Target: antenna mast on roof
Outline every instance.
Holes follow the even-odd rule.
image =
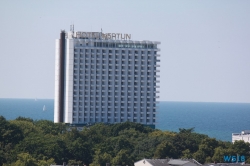
[[[70,26],[70,31],[74,33],[74,24],[73,24],[71,25]]]

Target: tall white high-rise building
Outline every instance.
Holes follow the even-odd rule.
[[[156,122],[156,99],[160,96],[157,96],[159,86],[157,85],[159,77],[157,74],[159,65],[159,50],[158,46],[161,42],[147,41],[137,41],[131,40],[131,34],[93,32],[74,32],[73,28],[67,33],[61,30],[60,39],[56,39],[55,81],[55,94],[54,117],[54,123],[61,122],[73,124],[106,123],[118,123],[128,121],[140,123],[154,127]]]

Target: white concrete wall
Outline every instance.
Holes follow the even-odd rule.
[[[59,72],[60,74],[59,67],[59,62],[60,50],[59,52],[60,39],[57,39],[55,43],[55,89],[54,89],[55,91],[54,96],[55,94],[54,99],[54,123],[58,123],[59,121]]]
[[[64,122],[67,123],[72,123],[73,109],[73,77],[74,67],[73,69],[74,61],[74,40],[72,39],[66,39],[66,61],[65,70],[66,72],[65,77],[66,75],[65,84],[65,99]]]

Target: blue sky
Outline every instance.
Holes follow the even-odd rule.
[[[41,1],[15,1],[0,1],[0,59],[0,98],[54,98],[54,84],[55,40],[59,35],[61,29],[69,30],[70,24],[74,23],[76,31],[98,31],[102,28],[104,32],[125,33],[132,34],[132,40],[152,40],[161,42],[160,83],[160,101],[193,101],[216,102],[250,102],[250,1],[246,0],[212,0],[206,1],[194,0],[186,1],[182,0],[136,1],[129,0],[123,1],[73,1],[59,0],[51,1],[47,0]]]

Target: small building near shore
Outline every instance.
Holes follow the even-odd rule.
[[[250,143],[250,130],[244,130],[240,133],[232,133],[232,143],[234,143],[235,141],[244,140],[242,141],[246,142]]]

